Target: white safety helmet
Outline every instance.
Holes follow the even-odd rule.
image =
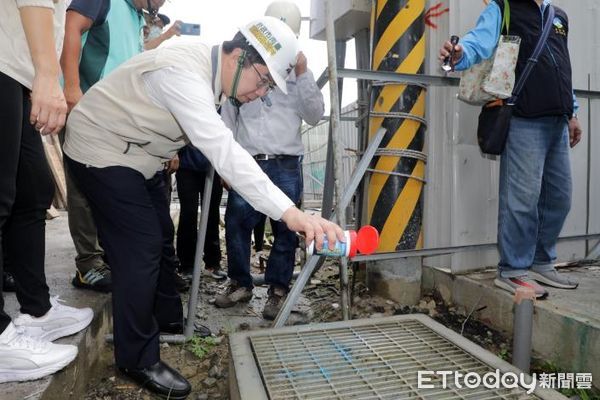
[[[244,27],[240,28],[240,31],[246,39],[256,50],[264,60],[274,81],[281,91],[287,94],[287,90],[285,80],[295,65],[299,48],[298,41],[294,33],[288,25],[275,17],[264,16],[250,23]]]
[[[269,16],[277,18],[281,20],[287,24],[293,30],[297,37],[300,35],[301,21],[301,13],[299,7],[295,3],[288,1],[275,1],[270,4],[267,8],[265,12],[265,16]]]

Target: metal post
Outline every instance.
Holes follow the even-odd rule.
[[[513,352],[512,363],[524,372],[529,374],[530,368],[532,344],[533,309],[534,309],[535,291],[531,288],[523,288],[517,288],[514,298],[515,302],[513,329]]]
[[[356,124],[358,135],[359,150],[362,154],[367,147],[369,142],[368,137],[369,89],[369,81],[362,79],[357,79],[358,95],[358,119]],[[355,39],[356,61],[358,69],[368,69],[370,61],[369,29],[365,29],[355,34]],[[362,187],[356,194],[355,212],[357,224],[362,225],[366,219],[367,213],[365,193],[367,192],[368,184],[368,179],[364,179]]]
[[[311,276],[321,257],[316,255],[311,255],[302,269],[299,275],[287,296],[285,301],[280,310],[273,324],[273,328],[278,328],[283,327],[289,316],[293,307],[296,303],[303,289]]]
[[[409,85],[402,83],[383,82],[372,85],[370,129],[371,135],[382,125],[389,131],[374,159],[367,193],[369,222],[380,234],[378,252],[421,248],[423,243],[422,218],[423,194],[426,158],[424,151],[426,124],[425,118],[426,90],[425,85]],[[373,3],[372,30],[373,39],[372,54],[372,69],[377,71],[400,72],[413,74],[423,73],[425,62],[425,0],[390,1],[377,0]],[[370,263],[367,270],[367,287],[377,294],[390,297],[402,304],[416,304],[420,298],[420,285],[422,270],[421,259],[402,260],[406,267],[398,271],[393,264],[384,262]],[[380,284],[385,275],[386,285]],[[392,270],[398,274],[388,275]]]
[[[323,258],[313,255],[306,262],[288,295],[275,320],[273,326],[275,328],[283,327],[288,318],[302,291],[313,272]],[[385,128],[380,128],[365,152],[365,154],[357,165],[346,188],[345,193],[341,196],[339,204],[341,209],[345,208],[356,191],[364,175],[375,152],[378,148],[386,132]]]
[[[199,225],[194,262],[193,275],[189,298],[187,319],[184,334],[187,339],[193,336],[196,314],[196,310],[198,302],[200,280],[202,272],[203,254],[207,228],[211,196],[214,178],[214,170],[211,165],[206,175],[205,183],[201,208],[201,215]]]
[[[329,121],[328,138],[326,160],[325,175],[323,191],[322,210],[322,217],[328,219],[332,215],[334,203],[334,188],[335,184],[334,167],[334,154],[332,132],[333,125],[331,124],[332,116],[330,116]],[[335,46],[336,72],[338,67],[343,67],[345,63],[346,42],[336,41]],[[338,95],[338,99],[337,103],[341,108],[341,102],[343,83],[343,78],[337,77],[338,87],[337,91]],[[327,80],[331,80],[330,70],[328,67],[325,72],[327,72]],[[322,261],[317,267],[317,270],[322,265]],[[324,86],[325,82],[323,80],[323,85],[318,87]],[[330,91],[333,90],[330,85]]]
[[[322,218],[329,219],[333,212],[334,196],[334,176],[332,138],[331,122],[330,124],[328,134],[328,141],[326,157],[325,173],[323,189],[322,210]]]
[[[380,245],[378,251],[393,251],[397,249],[412,249],[422,247],[422,200],[425,171],[425,161],[424,148],[426,125],[424,118],[426,90],[423,85],[387,83],[373,84],[370,129],[373,135],[381,125],[389,130],[382,146],[385,151],[377,154],[373,168],[378,171],[371,177],[368,196],[370,224],[376,227],[380,233]],[[416,74],[424,73],[425,49],[425,0],[409,0],[405,2],[379,0],[374,2],[372,23],[373,45],[372,70]]]
[[[328,55],[329,83],[330,87],[331,109],[331,117],[330,121],[334,167],[334,183],[336,199],[336,204],[337,222],[344,230],[346,225],[345,216],[345,209],[341,209],[339,200],[342,193],[341,172],[343,167],[342,148],[340,141],[340,110],[338,86],[337,67],[333,13],[332,6],[333,8],[332,0],[326,0],[325,7],[326,32]],[[343,256],[340,260],[340,288],[342,315],[344,320],[349,320],[348,299],[348,280],[347,259]]]

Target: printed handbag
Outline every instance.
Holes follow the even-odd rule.
[[[519,78],[512,94],[508,100],[501,99],[489,102],[482,109],[479,118],[477,133],[479,147],[483,154],[500,155],[504,150],[509,133],[513,107],[516,103],[521,92],[540,55],[542,50],[545,45],[552,26],[550,22],[554,20],[555,10],[553,6],[549,5],[548,16],[543,31],[540,36],[533,52]]]
[[[521,40],[520,36],[500,35],[494,54],[490,58],[472,66],[471,68],[463,72],[460,82],[458,96],[460,100],[472,105],[483,105],[490,101],[498,99],[506,99],[511,96],[515,82],[515,69],[517,62]],[[504,0],[503,12],[502,29],[508,33],[510,25],[510,7],[507,0]]]

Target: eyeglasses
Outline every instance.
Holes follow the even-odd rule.
[[[264,87],[268,87],[268,90],[273,90],[275,86],[275,82],[271,78],[260,73],[260,72],[256,67],[254,64],[251,64],[254,69],[259,77],[259,81],[257,84],[257,89],[260,89]]]

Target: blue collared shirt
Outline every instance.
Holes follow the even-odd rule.
[[[493,56],[500,34],[502,19],[500,7],[495,1],[491,1],[481,14],[474,29],[465,34],[459,41],[463,48],[463,56],[455,66],[455,69],[459,71],[465,70]],[[544,10],[551,2],[551,0],[544,0],[540,11],[542,16]],[[575,96],[573,92],[574,113],[576,113],[579,107]]]

